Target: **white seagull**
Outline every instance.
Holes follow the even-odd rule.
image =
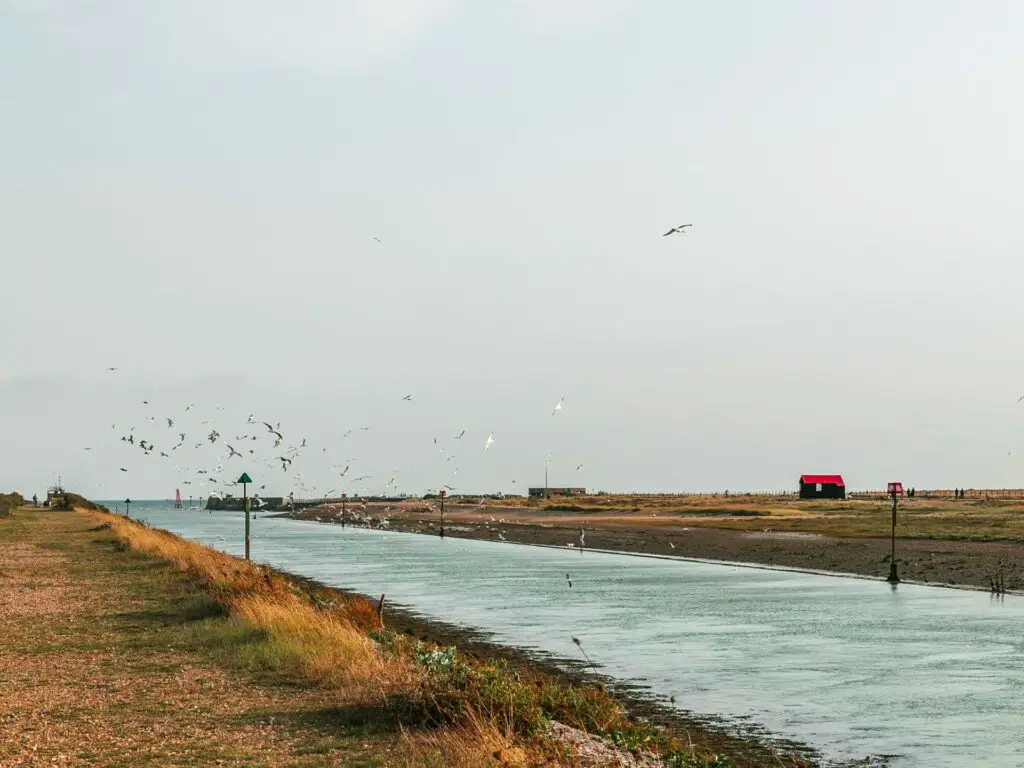
[[[563,409],[564,397],[561,397],[555,406],[551,414],[554,415],[559,411]]]
[[[685,234],[686,228],[694,226],[691,224],[683,224],[673,228],[663,234],[663,236],[667,236],[678,233]]]
[[[485,443],[485,451],[487,451],[491,445],[495,442],[493,435],[493,433],[490,433]]]

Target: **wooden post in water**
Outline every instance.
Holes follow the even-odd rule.
[[[342,512],[341,519],[342,527],[345,528],[345,520],[347,501],[347,493],[342,493]]]
[[[440,492],[440,538],[444,538],[444,502],[446,495],[446,490],[442,489]]]

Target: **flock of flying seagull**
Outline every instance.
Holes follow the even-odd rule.
[[[192,403],[160,407],[149,399],[140,402],[148,413],[139,424],[111,424],[112,443],[138,460],[165,461],[172,466],[176,484],[195,491],[188,495],[220,497],[219,488],[233,488],[243,467],[250,470],[253,465],[280,468],[284,474],[284,483],[295,496],[331,499],[347,492],[357,495],[399,495],[399,469],[392,470],[386,483],[370,489],[366,484],[374,475],[354,472],[352,467],[359,459],[348,450],[338,453],[325,446],[314,446],[305,438],[287,440],[280,422],[260,419],[253,412],[242,422],[240,414],[233,420],[220,404],[207,410]],[[451,475],[459,474],[455,455],[438,446],[438,439],[434,436],[433,445]],[[322,490],[307,479],[301,467],[322,478],[326,475],[335,478],[331,487]],[[490,431],[483,442],[483,451],[487,453],[497,441]],[[130,473],[137,466],[133,461],[123,461],[118,468],[121,473]],[[555,417],[565,406],[565,397],[559,397],[550,414]],[[347,442],[357,432],[356,428],[344,431],[339,440]],[[265,492],[268,483],[258,485],[254,504],[260,505],[260,492]],[[468,431],[462,428],[452,437],[453,441],[463,441]],[[95,446],[84,447],[86,451],[99,451],[105,446]],[[401,402],[413,402],[413,394],[402,396]],[[372,426],[360,426],[358,433],[370,432]],[[444,484],[445,490],[456,491],[454,485]],[[108,373],[118,373],[119,368],[110,366]],[[576,464],[576,471],[583,470],[583,464]],[[318,460],[310,461],[310,453]]]
[[[222,436],[218,427],[227,428],[223,421],[223,406],[216,406],[213,413],[197,420],[194,410],[197,404],[189,403],[173,413],[151,414],[145,417],[147,436],[137,435],[143,428],[137,425],[121,426],[112,423],[111,428],[126,448],[137,450],[140,456],[173,461],[178,481],[181,485],[202,487],[207,495],[218,495],[216,487],[232,487],[237,484],[231,460],[238,459],[281,468],[298,491],[326,499],[342,493],[342,486],[362,492],[364,488],[355,488],[356,484],[373,479],[372,475],[349,476],[354,456],[340,459],[328,469],[337,479],[339,487],[326,489],[322,494],[316,486],[307,485],[302,471],[292,471],[296,464],[311,448],[305,438],[287,445],[280,422],[258,420],[252,412],[238,430],[244,434]],[[397,468],[383,488],[383,493],[398,494]],[[663,237],[686,233],[691,224],[680,224],[663,233]],[[454,455],[448,455],[440,448],[441,459],[452,467],[452,474],[458,473]],[[565,398],[561,396],[551,411],[552,417],[564,409]],[[496,441],[492,431],[484,440],[483,449],[486,453]],[[467,433],[463,428],[453,439],[460,442]],[[141,404],[155,411],[155,405],[144,399]],[[413,402],[413,394],[401,397],[402,402]],[[117,373],[120,367],[108,367],[106,372]],[[355,431],[350,429],[341,436],[347,439]],[[321,456],[328,455],[328,447],[321,447]],[[128,473],[130,468],[122,465],[119,472]],[[358,431],[367,432],[372,428],[364,425]],[[583,464],[576,464],[576,472],[583,471]],[[447,490],[455,491],[452,485],[444,485]],[[90,452],[98,446],[85,447]],[[258,489],[265,490],[265,482]],[[374,241],[383,243],[375,236]]]

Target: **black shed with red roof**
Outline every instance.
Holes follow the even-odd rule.
[[[845,499],[845,484],[841,475],[828,475],[802,474],[799,479],[800,487],[799,498],[804,499],[813,499],[818,498]]]

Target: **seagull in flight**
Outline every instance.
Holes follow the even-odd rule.
[[[490,445],[494,443],[495,441],[493,435],[493,433],[490,433],[485,443],[485,451],[489,450]]]
[[[566,576],[568,587],[571,588],[572,586],[572,582],[570,576],[567,572]]]
[[[127,469],[122,467],[121,469],[120,467],[120,471],[124,472],[128,472],[128,470]]]
[[[563,409],[564,397],[561,397],[559,401],[556,404],[551,414],[554,415],[559,411]]]
[[[108,367],[106,370],[109,372],[116,372],[120,369],[116,367]]]
[[[412,399],[413,399],[411,394],[405,396],[401,399],[404,401],[412,401]]]
[[[382,240],[379,237],[375,236],[372,238],[377,242],[382,244]]]
[[[686,228],[694,226],[691,224],[683,224],[673,228],[663,234],[663,236],[667,236],[678,233],[685,234]]]
[[[290,467],[292,460],[291,458],[283,457],[277,457],[282,463],[282,470],[287,471]]]
[[[174,422],[172,418],[167,417],[166,419],[168,428],[173,428],[174,424]]]
[[[242,454],[234,449],[231,445],[227,444],[229,451],[229,455],[227,458],[229,459],[235,456],[242,458]]]
[[[453,439],[458,440],[459,440],[463,438],[466,432],[465,428]]]
[[[576,471],[580,471],[582,470],[584,465],[582,464],[578,464],[576,467]]]

